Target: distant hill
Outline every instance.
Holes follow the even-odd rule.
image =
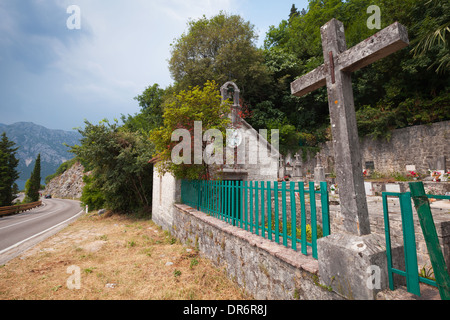
[[[42,185],[46,176],[53,174],[62,163],[73,158],[74,156],[64,144],[72,145],[79,144],[81,136],[78,132],[72,131],[54,130],[29,122],[20,122],[9,125],[0,124],[0,134],[6,132],[8,139],[14,141],[19,148],[17,152],[17,156],[20,161],[17,169],[20,173],[20,177],[17,182],[19,189],[23,189],[26,181],[29,177],[34,167],[36,157],[40,152],[41,156],[41,171]]]

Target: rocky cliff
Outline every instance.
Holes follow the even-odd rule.
[[[71,198],[80,199],[84,185],[83,176],[89,173],[84,173],[84,167],[77,161],[73,166],[60,175],[51,180],[47,185],[44,192],[45,195],[50,194],[55,198]]]

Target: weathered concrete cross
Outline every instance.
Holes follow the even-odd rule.
[[[370,234],[370,227],[364,183],[362,172],[361,156],[359,144],[351,79],[351,73],[393,53],[407,46],[409,42],[406,28],[397,22],[382,30],[348,50],[346,44],[343,23],[334,18],[321,28],[322,44],[325,63],[309,73],[291,83],[292,94],[300,97],[323,86],[327,85],[331,126],[335,157],[337,182],[339,189],[341,212],[344,219],[344,227],[347,232],[358,235],[365,235]]]

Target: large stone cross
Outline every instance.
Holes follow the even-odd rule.
[[[347,232],[357,235],[365,235],[370,234],[370,225],[362,171],[361,156],[359,144],[351,79],[351,73],[393,53],[407,46],[409,42],[406,28],[397,22],[382,30],[348,50],[346,44],[343,23],[334,18],[321,28],[322,43],[324,58],[324,64],[307,74],[291,83],[292,94],[300,97],[323,86],[327,85],[331,126],[335,157],[336,176],[339,189],[341,212],[344,219],[344,227]]]

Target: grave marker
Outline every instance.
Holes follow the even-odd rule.
[[[445,171],[446,169],[446,159],[445,155],[443,156],[439,156],[436,161],[436,170],[441,171]]]
[[[301,157],[297,152],[294,156],[295,160],[296,159],[294,163],[294,176],[296,177],[300,177],[302,176],[302,172],[301,165],[302,163],[300,159],[301,159]]]
[[[314,170],[314,179],[315,185],[320,185],[320,182],[326,181],[325,176],[325,172],[321,162],[320,154],[318,152],[316,156],[317,162],[316,166]]]

